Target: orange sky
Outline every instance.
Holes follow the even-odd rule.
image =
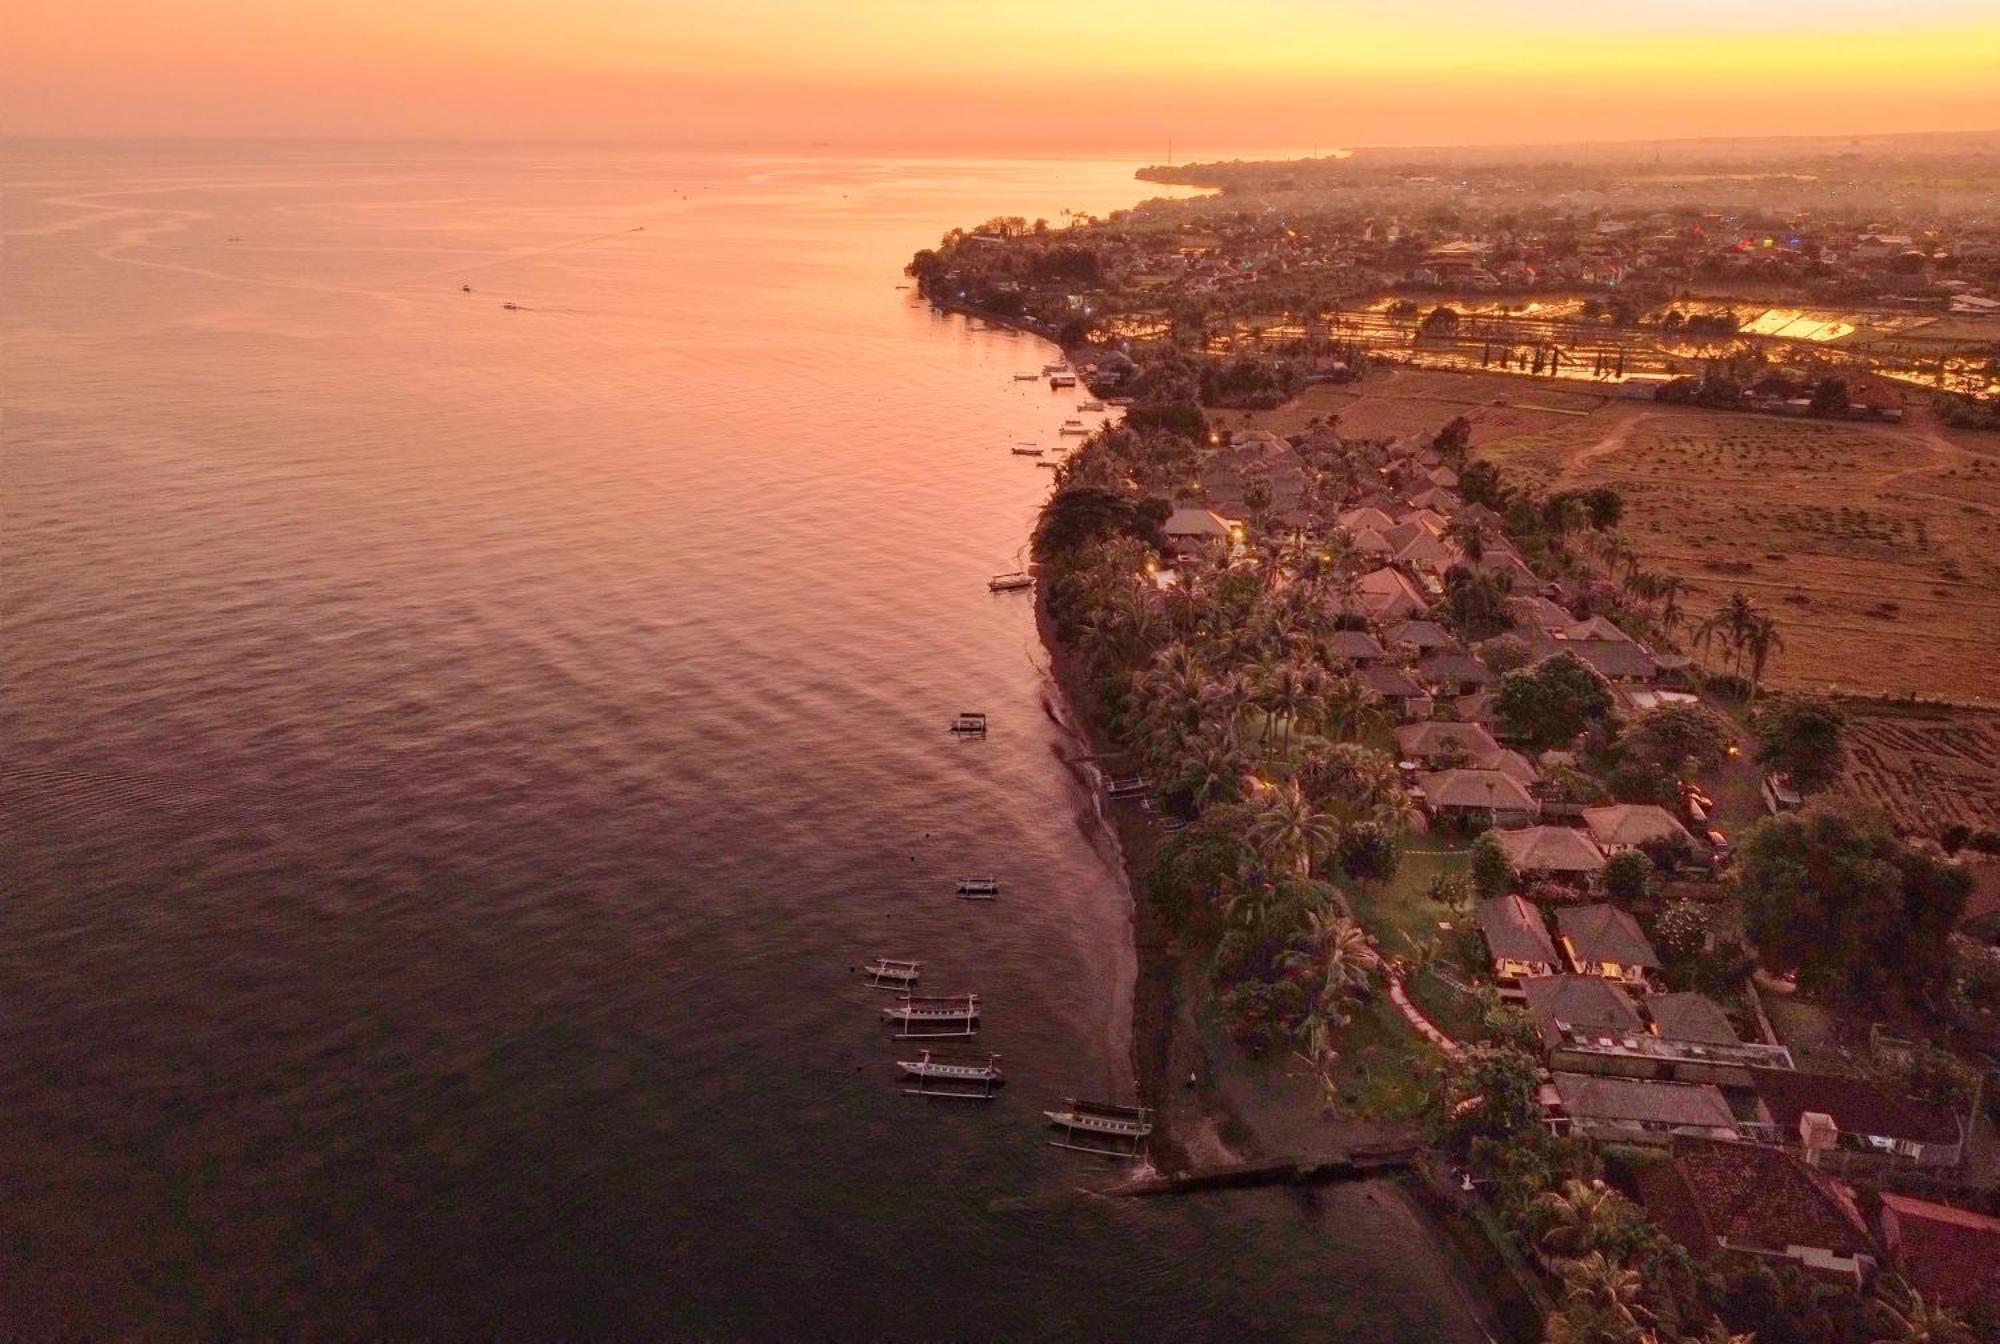
[[[1761,0],[1545,0],[1206,0],[460,0],[42,0],[5,0],[14,13],[0,20],[0,128],[15,134],[494,137],[963,150],[1156,150],[1172,135],[1180,152],[1252,148],[2000,128],[2000,5],[1990,0],[1818,0],[1812,5]]]

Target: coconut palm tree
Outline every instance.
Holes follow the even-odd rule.
[[[1895,1304],[1880,1295],[1869,1302],[1871,1314],[1875,1316],[1879,1333],[1872,1344],[1971,1344],[1973,1337],[1963,1320],[1954,1313],[1933,1302],[1927,1302],[1916,1290],[1903,1285]]]
[[[1265,791],[1245,836],[1272,872],[1291,870],[1309,877],[1315,857],[1331,850],[1339,840],[1339,819],[1318,809],[1295,780],[1288,780]]]
[[[1536,1249],[1551,1259],[1575,1258],[1605,1247],[1631,1231],[1637,1212],[1625,1198],[1599,1180],[1587,1181],[1570,1179],[1558,1190],[1546,1191],[1531,1204],[1533,1222],[1539,1229],[1533,1239]]]
[[[1565,1287],[1563,1313],[1575,1312],[1580,1320],[1589,1321],[1595,1328],[1612,1332],[1593,1337],[1611,1340],[1640,1340],[1645,1336],[1642,1320],[1647,1314],[1640,1302],[1643,1285],[1642,1275],[1597,1249],[1578,1257],[1559,1262],[1556,1270]]]
[[[1228,798],[1240,792],[1249,762],[1234,731],[1230,726],[1210,724],[1189,739],[1174,770],[1175,786],[1188,789],[1199,806],[1218,798]]]
[[[1773,652],[1785,648],[1776,622],[1771,616],[1759,614],[1750,620],[1743,635],[1743,644],[1750,661],[1750,701],[1754,703],[1769,657]]]
[[[1350,741],[1360,738],[1372,724],[1379,710],[1379,701],[1357,676],[1347,675],[1335,679],[1326,689],[1321,699],[1322,723],[1328,732],[1341,739]]]
[[[1308,918],[1307,937],[1320,958],[1323,982],[1329,991],[1339,994],[1364,986],[1383,966],[1383,959],[1372,939],[1349,915],[1331,905],[1312,912]]]

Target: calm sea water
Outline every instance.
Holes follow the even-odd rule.
[[[933,315],[897,287],[905,257],[955,223],[1116,207],[1140,195],[1127,163],[790,160],[539,151],[14,144],[4,148],[4,901],[0,901],[0,1328],[11,1334],[355,1333],[870,1338],[1478,1338],[1446,1261],[1385,1190],[1249,1193],[1162,1204],[1068,1198],[1106,1171],[1043,1145],[1037,1107],[1067,1094],[1130,1096],[1128,895],[1042,701],[1049,694],[1026,599],[990,597],[983,580],[1015,565],[1048,476],[1006,448],[1055,438],[1075,399],[1008,378],[1048,358],[1040,345]],[[848,972],[875,953],[923,958],[928,988],[980,990],[1013,1081],[996,1105],[958,1108],[899,1096],[877,995]],[[982,908],[949,894],[962,871],[1003,875],[1004,899]],[[959,744],[942,730],[960,707],[992,715],[989,740]]]

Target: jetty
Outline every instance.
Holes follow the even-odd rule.
[[[1423,1148],[1418,1142],[1358,1146],[1344,1154],[1327,1159],[1305,1160],[1284,1157],[1202,1167],[1137,1180],[1112,1192],[1125,1197],[1148,1197],[1267,1186],[1310,1186],[1346,1181],[1374,1179],[1413,1168]]]

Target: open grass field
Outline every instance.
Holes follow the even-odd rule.
[[[1609,398],[1585,384],[1575,388],[1516,377],[1431,370],[1393,368],[1374,372],[1357,384],[1312,386],[1287,405],[1265,412],[1221,412],[1216,418],[1229,428],[1260,428],[1283,434],[1297,433],[1318,416],[1337,416],[1339,433],[1348,438],[1387,438],[1434,435],[1448,420],[1463,414],[1474,424],[1474,445],[1553,430],[1586,416],[1608,403]]]
[[[1878,712],[1850,709],[1847,713],[1848,762],[1836,787],[1840,793],[1888,811],[1901,830],[1932,835],[1955,821],[1976,829],[2000,827],[2000,716],[1959,711],[1941,719],[1891,711]]]
[[[1479,445],[1513,476],[1545,486],[1613,486],[1627,499],[1625,531],[1649,569],[1680,574],[1696,586],[1684,604],[1697,619],[1738,589],[1779,617],[1785,645],[1766,672],[1769,685],[1875,695],[1917,694],[1956,700],[2000,701],[1994,669],[2000,666],[2000,458],[1972,436],[1946,436],[1922,413],[1905,425],[1854,425],[1628,403],[1558,428]]]

